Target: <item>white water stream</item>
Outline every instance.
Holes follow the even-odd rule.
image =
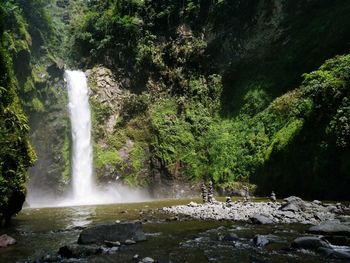
[[[139,189],[132,189],[117,182],[111,182],[106,185],[96,185],[93,164],[93,151],[91,133],[91,115],[89,101],[89,96],[90,92],[87,84],[87,80],[83,71],[76,71],[66,70],[64,75],[67,84],[69,104],[68,104],[71,127],[72,143],[72,160],[71,165],[72,169],[71,182],[71,193],[60,196],[52,196],[45,194],[44,196],[33,187],[30,192],[27,198],[28,205],[31,207],[46,207],[67,206],[88,205],[142,201],[149,200],[149,196]]]
[[[91,196],[94,196],[94,189],[93,168],[92,163],[93,159],[93,155],[91,139],[91,116],[89,102],[89,91],[87,85],[86,75],[81,71],[73,71],[67,70],[65,73],[68,89],[69,106],[69,110],[71,126],[73,147],[72,148],[73,152],[72,159],[72,177],[73,203],[85,203],[89,200]]]
[[[126,187],[121,186],[116,183],[111,183],[102,187],[97,187],[94,177],[93,166],[93,150],[91,136],[91,115],[89,101],[89,91],[85,74],[81,71],[75,71],[65,70],[65,77],[68,88],[69,108],[72,136],[72,196],[67,198],[58,205],[70,205],[102,204],[111,203],[137,201],[144,200],[145,196],[140,193],[140,191],[132,190]]]

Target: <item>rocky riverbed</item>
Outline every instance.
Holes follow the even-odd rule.
[[[191,216],[169,213],[165,207],[186,207],[193,210],[202,207],[213,207],[226,205],[226,209],[235,207],[235,202],[225,203],[225,202],[201,205],[199,199],[173,200],[166,200],[135,204],[117,204],[102,206],[90,206],[38,209],[25,209],[13,222],[15,226],[5,229],[7,233],[18,241],[14,246],[1,248],[0,262],[55,262],[59,263],[74,262],[156,262],[187,262],[191,263],[204,262],[274,262],[278,263],[289,262],[348,262],[350,258],[350,217],[346,215],[348,207],[340,204],[323,204],[319,202],[306,202],[296,198],[290,198],[286,201],[269,204],[276,206],[278,211],[301,209],[295,213],[310,212],[312,206],[315,213],[325,209],[323,212],[330,216],[327,220],[319,220],[313,225],[296,223],[288,224],[273,223],[265,224],[252,224],[253,218],[235,221],[231,220],[211,220],[195,219]],[[252,202],[250,206],[264,207],[268,202],[256,203]],[[241,203],[242,207],[248,206],[249,202]],[[264,214],[258,214],[264,219],[269,217]]]
[[[312,202],[308,202],[294,196],[286,198],[283,202],[241,202],[237,201],[232,203],[216,202],[200,204],[192,202],[187,205],[172,206],[163,208],[166,213],[186,215],[195,219],[208,220],[224,220],[245,221],[258,224],[300,223],[303,224],[311,224],[315,225],[321,222],[335,219],[339,216],[345,214],[350,214],[350,208],[339,203],[337,204],[327,204],[316,200]]]

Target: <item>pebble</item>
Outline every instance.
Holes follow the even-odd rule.
[[[132,245],[137,243],[133,240],[125,240],[124,244],[127,245]]]
[[[156,261],[154,259],[149,257],[146,257],[142,259],[141,263],[152,263]]]

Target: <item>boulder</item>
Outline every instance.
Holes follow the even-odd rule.
[[[268,234],[270,235],[258,235],[254,236],[253,241],[254,245],[258,247],[264,247],[270,243],[274,241],[278,240],[278,237],[274,235]]]
[[[146,237],[142,229],[142,225],[139,223],[121,223],[117,224],[115,223],[113,224],[105,224],[99,225],[83,230],[79,236],[78,244],[100,244],[107,240],[112,242],[119,241],[123,242],[126,240],[132,240],[136,242],[146,240]]]
[[[350,226],[348,225],[342,224],[338,221],[325,221],[319,225],[313,226],[309,228],[308,232],[313,234],[330,235],[345,236],[350,237]]]
[[[281,207],[280,210],[283,211],[287,211],[296,212],[300,211],[300,207],[292,203],[291,204],[287,204]]]
[[[336,206],[332,205],[328,205],[327,208],[326,208],[329,213],[336,213],[338,210]]]
[[[10,236],[9,236],[5,234],[4,234],[0,236],[0,247],[5,247],[16,244],[16,240]]]
[[[103,251],[104,250],[100,247],[95,245],[86,245],[70,244],[72,245],[67,245],[60,248],[58,252],[60,256],[67,258],[75,258],[84,257],[92,255],[101,254]]]
[[[274,220],[265,215],[261,214],[255,214],[249,218],[249,221],[253,224],[273,224],[274,222]]]
[[[320,237],[314,236],[306,236],[302,237],[299,237],[294,240],[291,245],[292,248],[299,249],[316,250],[320,248],[331,248],[331,247],[330,243],[326,240]]]
[[[284,199],[284,203],[282,205],[279,209],[282,211],[291,211],[293,212],[304,211],[306,206],[305,202],[300,198],[299,197],[291,196],[289,197]]]

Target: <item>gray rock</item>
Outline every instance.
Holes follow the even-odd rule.
[[[300,198],[295,196],[291,196],[289,197],[288,197],[284,199],[283,200],[287,203],[300,203],[304,201]]]
[[[201,189],[202,199],[203,203],[207,203],[208,201],[208,194],[206,185],[203,183],[201,187]]]
[[[109,249],[109,254],[115,253],[115,252],[119,251],[120,248],[118,247],[113,247]]]
[[[321,224],[316,226],[313,226],[309,228],[308,232],[314,234],[328,235],[332,235],[345,236],[350,237],[350,226],[348,225],[341,224],[340,222],[336,221],[326,221]]]
[[[71,258],[73,258],[84,257],[92,255],[100,254],[104,251],[103,250],[101,247],[94,245],[86,245],[70,244],[72,245],[67,245],[60,248],[58,252],[62,257]]]
[[[136,241],[130,239],[126,239],[128,240],[125,240],[124,244],[127,245],[131,245],[136,244]]]
[[[227,196],[229,197],[226,197],[226,206],[231,207],[232,205],[232,201],[231,197]]]
[[[258,235],[254,236],[253,241],[254,245],[258,247],[264,247],[270,243],[274,241],[278,240],[278,237],[274,235],[270,235],[270,234],[268,235]]]
[[[192,201],[186,206],[191,207],[197,207],[200,205],[197,203]]]
[[[0,236],[0,247],[5,247],[16,244],[16,240],[10,236],[9,236],[5,234],[4,234]]]
[[[291,204],[287,204],[281,207],[280,210],[283,211],[287,211],[296,212],[300,211],[300,209],[296,204],[290,203]]]
[[[291,245],[292,248],[299,249],[316,250],[319,248],[331,248],[331,247],[330,243],[326,240],[320,237],[314,236],[306,236],[302,237],[299,237],[294,240]]]
[[[306,203],[300,198],[295,196],[291,196],[289,197],[284,199],[284,202],[280,208],[280,210],[285,211],[291,211],[293,212],[304,211],[306,207]]]
[[[209,181],[208,185],[207,196],[207,202],[209,203],[213,203],[214,199],[213,193],[214,195],[213,185],[212,181]]]
[[[146,237],[142,229],[142,225],[139,223],[120,223],[118,224],[105,224],[99,225],[89,228],[83,230],[79,236],[78,244],[98,244],[102,243],[106,240],[111,241],[115,241],[131,239],[137,242],[146,240]]]
[[[146,258],[143,258],[141,262],[144,263],[152,263],[156,261],[154,259],[149,257],[144,257]]]
[[[270,200],[274,203],[277,201],[276,196],[274,192],[272,192],[270,198]]]
[[[274,222],[273,220],[265,215],[261,214],[255,214],[249,218],[250,222],[253,224],[273,224]]]
[[[328,216],[324,213],[317,212],[314,214],[314,218],[317,220],[321,221],[325,221],[327,217]]]
[[[337,211],[338,210],[336,206],[332,205],[328,205],[330,206],[327,206],[327,210],[328,212],[333,213]]]
[[[318,205],[322,205],[322,202],[318,200],[315,200],[311,203]]]
[[[299,223],[316,225],[321,221],[333,219],[337,216],[335,213],[328,213],[326,205],[322,206],[304,201],[297,197],[288,197],[282,207],[279,202],[274,203],[272,202],[244,202],[232,202],[230,206],[228,206],[224,203],[205,205],[200,205],[192,207],[185,205],[176,206],[163,208],[162,210],[177,215],[182,214],[194,218],[204,220],[225,220],[246,221],[257,224],[276,223]]]

